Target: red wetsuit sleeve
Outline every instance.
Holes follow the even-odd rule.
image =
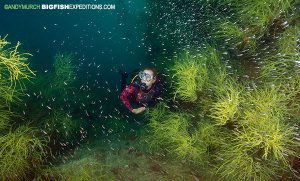
[[[122,92],[120,96],[120,98],[124,105],[131,111],[133,109],[130,102],[129,98],[135,91],[135,87],[132,85],[128,85]]]

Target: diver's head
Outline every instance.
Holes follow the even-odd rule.
[[[144,68],[144,70],[139,72],[139,77],[141,80],[141,84],[140,86],[142,90],[148,90],[153,86],[156,81],[157,77],[157,72],[155,68],[151,67],[148,67]]]

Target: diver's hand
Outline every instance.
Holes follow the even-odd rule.
[[[144,107],[139,107],[141,108],[133,109],[132,108],[132,113],[137,114],[141,113],[141,112],[145,111],[146,108]]]

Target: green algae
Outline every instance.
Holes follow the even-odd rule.
[[[14,131],[10,131],[6,134],[0,137],[0,160],[1,170],[0,174],[1,178],[5,180],[20,179],[25,178],[28,173],[32,172],[41,165],[46,154],[44,149],[45,145],[45,140],[42,139],[35,136],[34,135],[35,130],[30,127],[26,126],[22,126]]]

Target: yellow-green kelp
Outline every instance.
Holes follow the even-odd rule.
[[[15,119],[20,119],[20,114],[12,111],[11,106],[16,110],[18,104],[14,104],[18,101],[22,101],[20,97],[24,94],[25,82],[31,79],[36,74],[31,70],[27,61],[31,54],[27,53],[20,53],[19,50],[20,43],[12,47],[7,46],[11,43],[7,41],[5,36],[4,38],[0,38],[0,128],[1,132],[0,137],[0,180],[22,180],[26,178],[36,170],[42,163],[46,154],[45,151],[46,142],[44,138],[38,136],[38,130],[28,125],[16,124]]]
[[[46,141],[37,137],[33,134],[38,131],[27,126],[22,126],[14,131],[9,131],[7,134],[0,136],[0,166],[1,168],[0,173],[0,177],[4,180],[21,180],[26,177],[26,175],[33,171],[42,164],[45,155],[45,151],[44,149]]]
[[[20,42],[17,42],[17,45],[10,47],[9,46],[11,43],[7,41],[6,37],[0,37],[0,93],[0,98],[4,100],[8,103],[13,101],[18,98],[19,93],[19,89],[23,90],[25,87],[23,80],[28,80],[34,76],[34,72],[29,68],[29,64],[27,63],[28,57],[33,55],[26,53],[20,53],[19,50]]]
[[[215,48],[207,44],[205,49],[197,54],[192,54],[191,52],[185,51],[178,56],[175,60],[175,62],[171,69],[173,74],[174,81],[172,83],[175,91],[174,98],[178,97],[181,100],[188,102],[194,102],[198,99],[197,94],[203,90],[206,85],[208,81],[209,74],[208,69],[216,68],[215,70],[216,72],[221,71],[222,67],[220,63],[220,56]]]
[[[171,111],[164,103],[158,104],[156,108],[148,112],[148,116],[150,120],[149,127],[150,132],[145,139],[149,144],[149,148],[163,152],[172,157],[188,160],[199,168],[217,178],[221,178],[225,180],[271,180],[277,177],[284,172],[292,170],[291,164],[289,160],[292,157],[299,157],[299,142],[295,137],[299,131],[290,121],[293,117],[293,113],[290,106],[295,94],[287,94],[283,92],[281,86],[261,83],[257,85],[252,81],[241,83],[233,76],[227,73],[224,65],[220,68],[216,67],[207,69],[207,78],[206,83],[202,90],[201,99],[190,99],[189,102],[201,105],[205,104],[209,109],[203,114],[200,109],[194,109],[187,111],[185,105],[178,112]],[[183,58],[182,62],[189,62]],[[211,165],[208,168],[204,165]]]

